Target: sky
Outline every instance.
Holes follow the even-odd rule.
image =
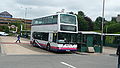
[[[54,13],[61,11],[63,9],[65,9],[65,12],[69,12],[71,11],[77,14],[78,11],[82,11],[86,14],[85,15],[89,17],[94,21],[97,17],[102,16],[102,1],[104,0],[1,0],[0,8],[0,12],[7,11],[11,14],[12,14],[14,18],[22,18],[33,19],[38,18],[43,16],[47,16],[52,14],[56,14]],[[119,13],[120,15],[120,0],[105,0],[105,16],[106,20],[111,20],[111,17],[116,17]],[[25,17],[25,13],[26,11],[26,15]],[[28,8],[27,9],[27,10],[24,9]]]

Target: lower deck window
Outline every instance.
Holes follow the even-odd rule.
[[[49,34],[48,33],[38,32],[33,32],[33,35],[32,35],[34,39],[45,40],[43,41],[48,41],[48,36]]]

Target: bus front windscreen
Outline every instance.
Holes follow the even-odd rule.
[[[65,31],[71,31],[76,32],[77,28],[76,30],[76,26],[64,25],[60,25],[60,30]]]
[[[60,21],[61,23],[70,24],[76,24],[76,17],[72,15],[65,14],[61,14],[60,17]]]
[[[77,41],[76,37],[77,39],[77,35],[74,33],[60,33],[62,32],[58,33],[58,42],[61,43],[76,43]]]

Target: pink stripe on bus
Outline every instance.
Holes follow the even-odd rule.
[[[60,48],[58,49],[65,50],[74,50],[78,48]]]
[[[38,43],[38,44],[44,46],[48,46],[45,44]]]

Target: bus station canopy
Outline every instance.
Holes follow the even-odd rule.
[[[85,34],[94,34],[101,35],[101,33],[92,31],[78,31],[78,33]]]
[[[92,34],[99,35],[103,35],[101,33],[92,31],[78,31],[78,33],[85,34]],[[120,34],[113,34],[103,33],[104,36],[120,36]]]

